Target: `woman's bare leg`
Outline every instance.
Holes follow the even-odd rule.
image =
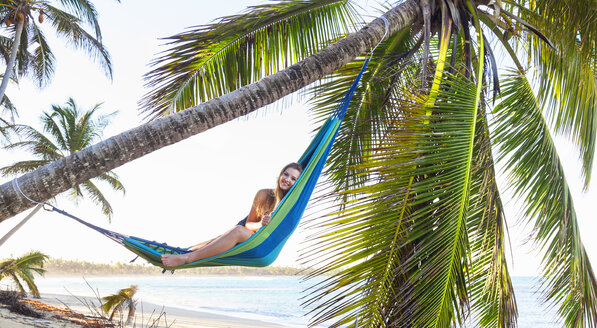
[[[217,239],[219,236],[206,241],[204,241],[193,246],[188,249],[191,251],[197,250],[199,249],[206,246]]]
[[[175,267],[187,263],[210,257],[224,252],[230,249],[236,245],[249,239],[253,233],[253,232],[242,226],[236,226],[229,231],[215,239],[205,246],[189,253],[176,255],[169,254],[165,254],[161,256],[162,263],[167,267]]]

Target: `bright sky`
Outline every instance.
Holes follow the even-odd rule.
[[[309,142],[315,127],[310,121],[306,108],[297,103],[296,107],[282,106],[258,111],[247,119],[233,121],[156,152],[116,169],[127,190],[126,196],[110,192],[106,194],[115,211],[111,224],[90,201],[81,201],[78,207],[65,197],[58,197],[58,207],[108,229],[180,246],[187,246],[220,234],[247,214],[256,189],[273,187],[280,168],[288,162],[297,160]],[[48,35],[58,62],[55,77],[49,87],[39,90],[26,80],[22,81],[19,89],[10,88],[8,94],[19,109],[21,122],[37,126],[41,112],[49,110],[51,104],[64,104],[70,96],[85,110],[103,101],[103,113],[119,112],[105,132],[105,138],[137,126],[141,121],[136,110],[138,101],[144,94],[142,75],[149,70],[149,64],[163,48],[160,38],[182,32],[186,27],[208,23],[217,17],[238,13],[249,5],[256,5],[255,1],[228,0],[223,2],[180,0],[164,5],[164,1],[148,0],[127,0],[120,4],[110,1],[97,1],[104,41],[113,58],[114,82],[109,81],[95,64],[89,63],[84,53],[64,47],[64,42]],[[30,250],[40,250],[55,258],[74,259],[106,263],[125,262],[133,259],[132,253],[94,231],[56,213],[39,212],[0,249],[0,258],[19,256]],[[592,187],[588,194],[582,194],[577,156],[572,146],[566,145],[559,150],[575,197],[575,202],[584,241],[593,263],[597,263],[597,241],[586,233],[595,230],[596,188]],[[507,202],[514,258],[510,266],[513,275],[535,275],[537,266],[537,256],[521,244],[520,226],[516,226],[517,203]],[[300,228],[291,238],[274,265],[295,266],[301,243],[305,237]],[[0,166],[4,166],[22,158],[23,154],[1,151]],[[27,214],[23,213],[0,224],[1,237]],[[0,182],[7,182],[8,178],[0,178]]]

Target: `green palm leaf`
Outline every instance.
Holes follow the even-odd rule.
[[[109,220],[111,220],[113,212],[112,208],[110,204],[98,187],[90,181],[88,181],[82,184],[81,184],[86,193],[90,198],[92,202],[102,207],[102,213],[107,216]]]
[[[588,258],[580,237],[580,233],[570,191],[566,182],[563,169],[538,100],[525,76],[513,72],[505,83],[504,99],[494,110],[496,115],[495,140],[499,146],[501,159],[509,171],[509,183],[514,187],[515,193],[525,200],[524,215],[533,223],[535,239],[545,254],[543,261],[544,269],[543,274],[546,299],[556,306],[568,327],[582,327],[594,325],[597,314],[597,284]]]
[[[487,118],[485,112],[481,112],[480,119],[483,123],[477,131],[475,139],[475,152],[473,158],[474,164],[472,173],[474,182],[471,192],[468,227],[471,255],[471,268],[469,276],[469,289],[471,296],[471,312],[474,314],[472,318],[474,327],[516,327],[517,309],[513,287],[507,265],[505,248],[506,220],[496,178]]]
[[[15,175],[30,172],[47,164],[52,161],[46,160],[30,160],[26,161],[22,161],[16,162],[9,166],[0,168],[0,174],[5,175],[3,176],[10,175]]]
[[[40,252],[33,251],[23,256],[15,259],[8,259],[0,262],[0,279],[7,277],[11,277],[20,292],[24,293],[25,289],[22,282],[24,282],[34,297],[40,297],[38,289],[34,282],[34,274],[42,275],[46,272],[43,268],[44,263],[48,258],[48,256]]]
[[[14,125],[10,129],[24,140],[23,141],[15,142],[10,144],[5,147],[7,149],[21,149],[29,152],[47,161],[52,161],[64,157],[64,155],[60,148],[46,136],[32,127],[24,125]]]
[[[361,169],[355,170],[359,165],[368,158],[375,142],[381,139],[388,127],[387,119],[391,114],[393,103],[388,100],[396,101],[400,97],[399,90],[403,90],[406,83],[412,81],[412,75],[417,75],[410,60],[413,54],[419,49],[420,43],[413,44],[410,38],[411,29],[407,29],[398,33],[378,46],[375,50],[368,65],[368,70],[364,73],[362,86],[356,90],[334,145],[329,156],[329,164],[330,178],[337,191],[362,185],[366,178],[366,171]],[[365,58],[359,58],[344,67],[331,77],[329,81],[317,87],[312,90],[314,109],[319,120],[323,120],[334,110],[344,93],[352,83],[358,74],[364,62]],[[398,70],[402,72],[393,76],[394,70]],[[396,52],[402,56],[395,56]]]
[[[146,75],[147,86],[153,89],[141,100],[141,108],[151,118],[176,112],[230,92],[289,66],[316,52],[354,28],[354,13],[349,1],[342,0],[304,0],[298,1],[280,0],[275,3],[250,7],[248,13],[224,17],[215,23],[194,28],[184,33],[166,38],[176,45],[154,62],[155,69]]]
[[[421,107],[417,118],[397,118],[368,160],[358,167],[369,172],[375,182],[349,190],[355,200],[344,203],[345,209],[340,212],[330,214],[318,236],[319,240],[304,258],[317,257],[320,262],[313,264],[326,268],[319,271],[342,270],[318,286],[310,296],[312,302],[322,298],[330,298],[336,301],[323,301],[315,310],[315,324],[337,317],[334,327],[349,324],[356,319],[362,326],[377,326],[392,322],[412,323],[416,326],[443,326],[452,320],[463,321],[464,315],[458,311],[458,303],[466,301],[466,275],[468,239],[467,232],[469,190],[473,184],[471,180],[473,144],[477,112],[474,105],[478,86],[460,79],[455,79],[452,86],[440,92],[431,115],[426,115],[426,107]],[[401,245],[396,251],[389,251],[392,244]],[[437,148],[448,151],[438,155]],[[435,188],[440,180],[443,188]],[[434,124],[425,124],[429,120]]]
[[[589,185],[594,159],[597,117],[594,110],[597,105],[597,80],[595,75],[597,64],[597,23],[594,17],[597,12],[593,1],[589,0],[568,1],[566,2],[547,0],[534,3],[530,10],[518,7],[520,16],[537,26],[556,46],[556,50],[542,42],[533,34],[529,34],[530,58],[537,69],[536,73],[539,92],[537,98],[545,108],[549,118],[554,124],[555,132],[564,134],[579,146],[583,163],[583,173],[586,189]]]
[[[131,285],[130,287],[119,290],[116,294],[110,295],[102,298],[103,301],[102,308],[106,314],[111,312],[109,320],[112,320],[115,314],[122,310],[125,306],[129,308],[129,320],[133,312],[135,307],[133,298],[137,291],[137,285]]]
[[[468,302],[465,272],[469,272],[467,257],[469,244],[466,228],[468,224],[470,191],[474,182],[472,178],[474,141],[478,112],[480,89],[473,83],[455,78],[452,83],[443,83],[436,103],[429,118],[429,124],[423,124],[418,127],[422,132],[416,140],[416,148],[420,153],[414,163],[416,167],[411,173],[416,179],[412,186],[413,192],[413,206],[426,200],[429,204],[414,211],[411,216],[412,228],[409,239],[417,244],[417,251],[405,264],[409,271],[415,271],[409,278],[413,284],[413,289],[408,301],[413,305],[425,303],[424,307],[418,306],[411,314],[406,316],[406,320],[414,322],[415,326],[436,327],[447,327],[452,322],[463,322],[464,315],[459,304]],[[437,149],[443,149],[442,154],[436,153]]]
[[[31,74],[38,86],[42,87],[48,84],[55,71],[55,57],[51,50],[46,38],[42,31],[38,25],[33,24],[27,27],[23,32],[26,38],[31,39],[31,43],[35,45],[31,53],[29,49],[30,45],[30,42],[21,42],[21,49],[19,50],[21,55],[27,55],[27,59],[23,58],[18,61],[19,70],[31,70]]]
[[[372,178],[368,184],[345,191],[353,194],[355,200],[344,203],[345,209],[329,216],[338,216],[324,225],[325,229],[318,235],[320,239],[307,256],[318,257],[327,270],[345,269],[318,287],[311,296],[312,301],[325,297],[335,299],[336,303],[324,301],[316,310],[316,324],[335,317],[339,318],[333,326],[347,324],[355,319],[364,326],[378,326],[393,323],[410,323],[416,326],[446,326],[453,320],[463,322],[464,314],[458,310],[460,302],[466,302],[466,272],[468,248],[467,231],[468,199],[472,181],[472,158],[481,86],[452,76],[453,83],[445,82],[443,90],[438,89],[436,106],[424,99],[417,116],[395,116],[382,138],[376,140],[376,148],[370,150],[372,155],[356,168],[369,172]],[[437,149],[446,150],[440,156]],[[398,250],[392,246],[396,244],[401,246]]]
[[[44,10],[45,15],[59,37],[62,37],[69,41],[73,46],[86,52],[91,58],[97,62],[107,75],[111,78],[112,76],[111,58],[107,50],[103,47],[99,33],[99,27],[97,23],[96,17],[88,18],[92,16],[97,16],[95,9],[87,7],[81,14],[87,17],[87,23],[91,23],[91,26],[96,33],[96,38],[90,34],[80,25],[81,20],[76,14],[71,14],[44,2],[39,4],[39,7]],[[65,1],[69,3],[81,2],[81,0],[75,0],[73,1]],[[90,4],[88,1],[84,3]],[[78,7],[82,9],[85,7]]]

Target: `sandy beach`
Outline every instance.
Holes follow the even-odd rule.
[[[94,308],[98,301],[88,297],[81,297],[60,295],[42,294],[42,299],[24,299],[30,306],[42,314],[44,318],[34,318],[11,312],[4,306],[0,304],[0,328],[22,328],[26,327],[47,328],[61,327],[66,328],[93,327],[109,327],[109,325],[103,325],[97,319],[98,314]],[[286,326],[269,322],[240,318],[235,317],[171,307],[163,307],[155,304],[139,303],[134,321],[125,327],[168,327],[179,328],[212,327],[217,328],[230,327],[249,328],[247,327],[281,328]],[[117,323],[114,327],[120,327]]]

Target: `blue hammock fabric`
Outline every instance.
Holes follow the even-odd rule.
[[[298,225],[324,166],[337,134],[353,94],[356,89],[369,61],[368,57],[360,72],[353,83],[329,118],[328,118],[298,161],[305,169],[299,178],[272,214],[271,222],[252,235],[250,239],[221,254],[211,257],[169,269],[234,265],[239,266],[261,267],[269,265],[276,259],[285,243]],[[75,220],[103,234],[124,246],[152,264],[166,269],[161,262],[160,255],[165,254],[183,254],[189,252],[188,248],[175,247],[165,244],[137,237],[125,235],[96,226],[63,211],[53,208],[54,210]]]

